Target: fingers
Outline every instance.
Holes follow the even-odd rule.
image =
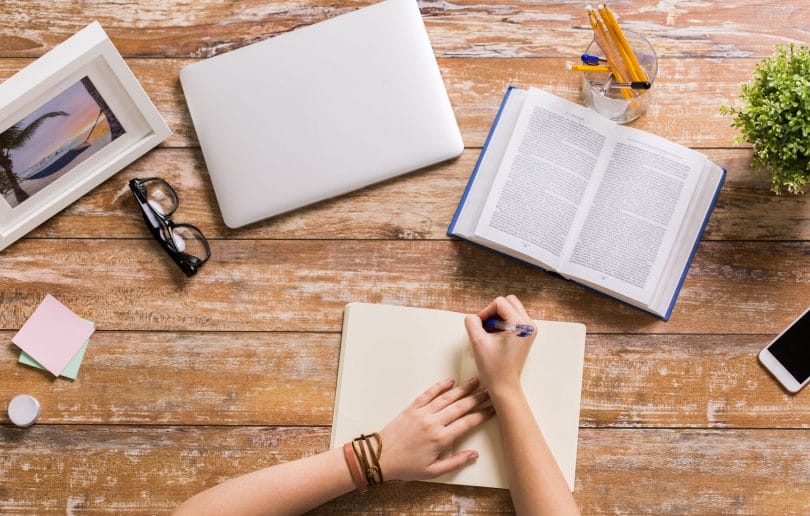
[[[475,347],[477,343],[483,342],[487,334],[483,327],[482,321],[493,317],[497,317],[505,321],[516,324],[521,323],[527,324],[535,326],[531,318],[517,297],[513,295],[510,295],[505,298],[499,296],[493,302],[474,316],[467,316],[465,319],[465,325],[471,341]]]
[[[412,405],[413,408],[420,408],[426,406],[438,396],[445,392],[453,386],[456,381],[452,378],[448,378],[440,381],[432,385],[423,393],[415,399]]]
[[[522,318],[520,314],[512,304],[503,297],[499,296],[478,314],[479,318],[483,321],[489,318],[496,316],[505,321],[512,322],[519,322]]]
[[[479,318],[483,321],[487,319],[496,315],[497,313],[497,298],[491,302],[488,306],[483,309],[477,314]]]
[[[537,326],[533,320],[528,314],[522,304],[516,296],[512,295],[508,295],[506,299],[520,315],[523,320],[523,323],[531,326],[535,329],[535,335],[537,331]]]
[[[466,329],[468,333],[471,342],[475,344],[486,338],[487,334],[483,327],[482,321],[477,315],[467,315],[464,320]]]
[[[477,378],[472,378],[471,380],[464,384],[452,389],[448,390],[437,396],[427,405],[427,409],[433,413],[437,413],[457,401],[467,396],[478,388],[479,382]]]
[[[482,390],[462,398],[448,406],[439,412],[440,420],[444,425],[448,425],[452,423],[489,399],[487,391]]]
[[[521,316],[512,304],[503,297],[499,297],[495,300],[497,311],[497,315],[502,319],[506,321],[512,322],[516,322],[520,320]]]
[[[529,316],[524,307],[517,297],[513,295],[507,295],[506,299],[520,315],[524,318],[526,322],[532,321],[531,317]]]
[[[455,440],[462,435],[491,418],[495,413],[494,407],[490,406],[478,411],[470,413],[454,421],[446,427],[451,440]]]
[[[428,476],[424,478],[434,478],[444,474],[461,468],[477,459],[479,455],[476,451],[470,450],[466,450],[444,459],[440,459],[434,462],[426,468],[425,472]]]

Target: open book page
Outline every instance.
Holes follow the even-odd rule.
[[[605,159],[616,125],[608,120],[580,106],[533,88],[528,91],[515,128],[476,227],[475,234],[496,243],[532,257],[549,268],[557,269],[564,246],[590,180],[601,158]]]
[[[707,159],[704,170],[696,187],[696,191],[688,208],[686,217],[680,226],[673,249],[664,267],[664,273],[649,308],[656,313],[665,316],[671,307],[691,256],[724,178],[724,170]]]
[[[561,265],[564,274],[641,303],[650,304],[665,264],[673,248],[680,225],[683,221],[706,162],[705,156],[690,149],[650,134],[631,128],[619,127],[618,138],[605,170],[601,173],[592,199],[588,200],[588,213]]]
[[[585,335],[585,327],[581,324],[544,321],[535,321],[539,331],[522,374],[522,385],[533,414],[550,449],[572,492],[574,487]],[[507,488],[506,466],[497,416],[487,422],[479,429],[458,440],[454,446],[454,452],[469,449],[484,450],[474,464],[446,476],[452,483]],[[468,345],[463,349],[459,377],[462,382],[476,375],[477,370],[471,349]]]
[[[462,314],[436,310],[358,303],[350,303],[345,310],[343,335],[332,432],[331,447],[341,446],[355,437],[381,430],[387,423],[413,402],[416,397],[437,381],[455,376],[459,370],[460,350],[469,343]]]
[[[489,193],[497,171],[512,135],[526,95],[526,91],[516,88],[510,88],[504,101],[488,140],[476,165],[473,178],[460,204],[460,209],[453,228],[454,234],[467,238],[471,238],[485,201]]]

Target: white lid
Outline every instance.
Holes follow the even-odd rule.
[[[8,406],[8,414],[12,423],[19,427],[27,427],[33,425],[36,421],[40,412],[40,405],[37,399],[32,396],[25,394],[21,394],[12,399]]]

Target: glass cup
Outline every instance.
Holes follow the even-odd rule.
[[[609,87],[615,80],[608,81],[611,75],[609,72],[586,72],[582,74],[582,89],[583,99],[586,106],[614,121],[621,124],[628,123],[636,119],[646,112],[650,102],[652,90],[657,73],[657,56],[652,46],[646,38],[636,32],[624,31],[625,36],[636,57],[644,71],[650,84],[650,89],[645,90],[641,89],[635,91],[636,95],[629,99],[625,99],[620,88]],[[596,42],[592,41],[584,52],[604,59],[604,54]]]

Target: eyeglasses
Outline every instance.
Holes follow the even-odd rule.
[[[144,221],[154,237],[188,277],[193,276],[204,263],[210,258],[210,248],[207,240],[197,227],[187,224],[177,224],[172,221],[171,216],[176,210],[179,204],[178,196],[172,187],[162,179],[158,178],[136,179],[130,180],[129,185],[135,197],[141,208]]]

